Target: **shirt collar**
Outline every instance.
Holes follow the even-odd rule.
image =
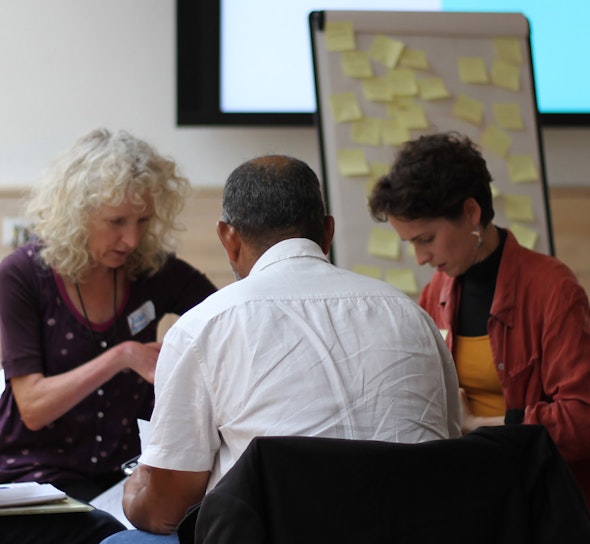
[[[322,251],[318,244],[308,239],[302,238],[291,238],[279,242],[272,246],[261,255],[252,268],[249,275],[259,272],[272,265],[282,261],[295,258],[308,257],[319,259],[329,263],[328,257]]]

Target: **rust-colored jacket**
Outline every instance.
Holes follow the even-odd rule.
[[[500,264],[488,325],[488,330],[494,361],[503,390],[507,409],[524,409],[523,423],[544,425],[570,466],[590,505],[590,308],[587,295],[569,268],[555,258],[529,250],[519,245],[514,236],[508,232]],[[437,271],[420,296],[420,305],[433,317],[439,329],[448,331],[446,341],[453,354],[454,334],[460,298],[460,285],[457,280]]]

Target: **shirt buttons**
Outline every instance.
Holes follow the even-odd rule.
[[[100,345],[103,349],[107,347],[107,342],[103,340],[103,341],[100,342]]]
[[[101,435],[97,435],[95,438],[96,441],[98,442],[102,442],[102,437]]]
[[[104,394],[104,390],[101,388],[97,390],[97,394],[100,396],[103,396]]]
[[[498,369],[502,371],[504,370],[504,365],[501,361],[498,365]]]
[[[98,461],[97,457],[91,457],[90,460],[93,464],[96,464]]]
[[[97,417],[100,419],[104,418],[104,413],[101,411],[100,410],[97,414]]]

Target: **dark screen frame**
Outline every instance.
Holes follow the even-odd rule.
[[[228,113],[221,111],[220,104],[220,0],[176,0],[176,117],[178,126],[315,126],[315,113],[271,113],[265,112],[249,113]],[[590,127],[590,113],[570,113],[553,112],[539,114],[541,127]]]

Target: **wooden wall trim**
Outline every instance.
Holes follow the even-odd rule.
[[[221,211],[222,187],[192,187],[178,221],[186,228],[179,235],[178,254],[205,273],[220,287],[234,281],[234,276],[227,261],[227,257],[217,238],[215,227]],[[588,245],[587,238],[590,231],[590,187],[571,187],[561,186],[549,188],[550,209],[556,256],[571,268],[587,291],[590,294],[590,252],[586,250]],[[29,187],[0,188],[0,219],[21,215],[24,199],[29,191]],[[3,246],[0,249],[0,259],[9,253],[12,248]]]

